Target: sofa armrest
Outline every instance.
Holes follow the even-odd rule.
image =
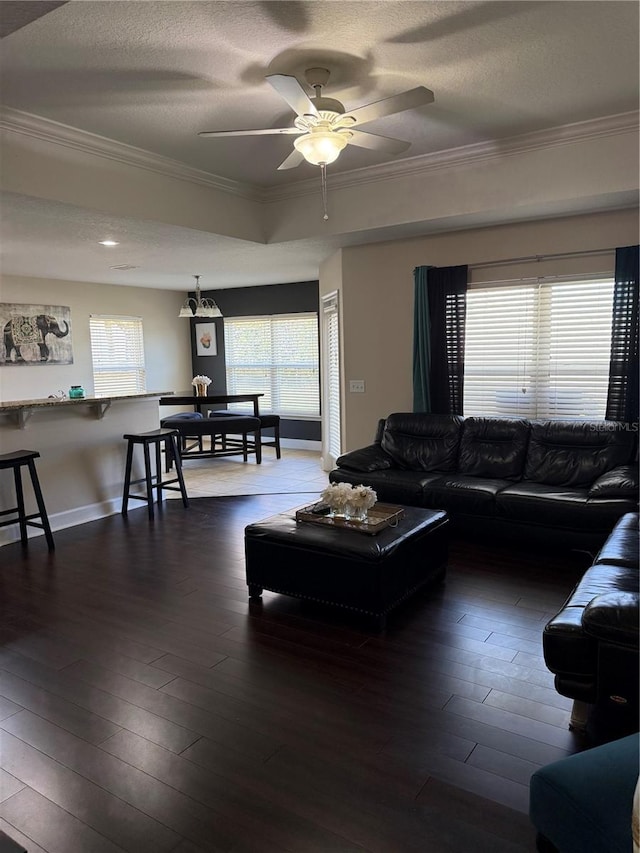
[[[387,469],[393,467],[393,462],[390,456],[381,448],[379,444],[373,444],[366,447],[355,450],[342,455],[337,459],[337,467],[360,472],[370,472]]]
[[[637,468],[632,465],[623,465],[612,469],[596,479],[589,490],[588,498],[626,498],[637,499],[639,485]]]
[[[600,641],[637,649],[639,645],[639,617],[640,595],[636,592],[625,592],[617,591],[602,594],[597,596],[585,607],[582,619],[583,628],[586,634]]]

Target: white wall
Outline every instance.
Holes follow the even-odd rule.
[[[366,393],[344,394],[344,417],[343,452],[368,444],[372,440],[378,419],[396,411],[412,411],[413,268],[420,265],[446,266],[464,264],[471,265],[529,256],[608,249],[638,243],[638,210],[624,210],[440,234],[399,241],[347,248],[341,250],[343,329],[342,352],[346,388],[350,379],[365,379]],[[471,281],[572,273],[601,272],[614,275],[614,255],[613,251],[603,256],[551,261],[538,264],[519,264],[471,272]],[[337,277],[332,265],[328,264],[320,272],[320,294],[330,290]],[[325,268],[329,274],[325,282],[323,274]]]
[[[182,292],[86,283],[4,276],[0,280],[0,302],[57,305],[68,306],[71,310],[74,361],[73,365],[0,365],[0,400],[7,401],[46,397],[60,389],[68,392],[70,385],[81,384],[88,395],[93,393],[93,379],[89,327],[90,314],[124,315],[142,317],[147,375],[147,391],[185,390],[190,387],[191,366],[189,321],[177,317],[184,296]]]

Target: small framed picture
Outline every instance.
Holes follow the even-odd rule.
[[[216,329],[216,323],[201,323],[196,325],[196,352],[197,356],[213,356],[217,355]]]

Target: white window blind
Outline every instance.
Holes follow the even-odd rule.
[[[323,311],[325,358],[325,397],[323,405],[325,420],[323,428],[326,432],[326,450],[335,465],[335,461],[341,455],[341,428],[340,375],[339,320],[338,294],[333,294],[323,299],[322,307]]]
[[[231,394],[263,393],[260,403],[260,410],[265,413],[273,413],[288,417],[319,417],[319,374],[318,317],[314,312],[297,314],[248,317],[224,318],[227,391]],[[252,406],[234,405],[234,409],[252,411]]]
[[[613,281],[600,279],[546,282],[516,285],[484,285],[467,291],[465,350],[464,415],[476,415],[560,419],[602,419],[605,415],[610,354]]]
[[[94,387],[96,396],[105,396],[113,394],[132,394],[146,391],[146,378],[142,319],[134,317],[104,316],[90,316],[90,331],[93,367]]]

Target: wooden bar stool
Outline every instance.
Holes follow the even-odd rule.
[[[28,546],[27,526],[32,526],[43,530],[50,551],[54,550],[55,546],[36,470],[34,460],[40,457],[40,452],[25,450],[19,450],[9,453],[0,455],[0,469],[13,469],[17,506],[0,512],[0,516],[12,515],[17,516],[0,522],[0,527],[19,523],[22,547]],[[38,510],[37,513],[27,514],[25,510],[24,497],[22,482],[22,466],[26,466],[29,472]]]
[[[126,434],[122,437],[128,441],[122,508],[122,515],[127,516],[129,498],[147,501],[149,519],[154,520],[154,488],[156,492],[158,505],[162,503],[162,489],[180,491],[184,507],[189,507],[189,502],[183,477],[180,454],[177,443],[178,431],[174,429],[158,429],[137,434]],[[142,445],[144,455],[145,477],[131,481],[134,445]],[[163,480],[161,453],[163,447],[166,456],[176,467],[176,476],[170,479]],[[146,493],[142,495],[131,493],[131,486],[144,482],[146,486]],[[150,451],[151,446],[155,446],[155,474],[152,473]],[[170,485],[178,482],[178,486]]]

